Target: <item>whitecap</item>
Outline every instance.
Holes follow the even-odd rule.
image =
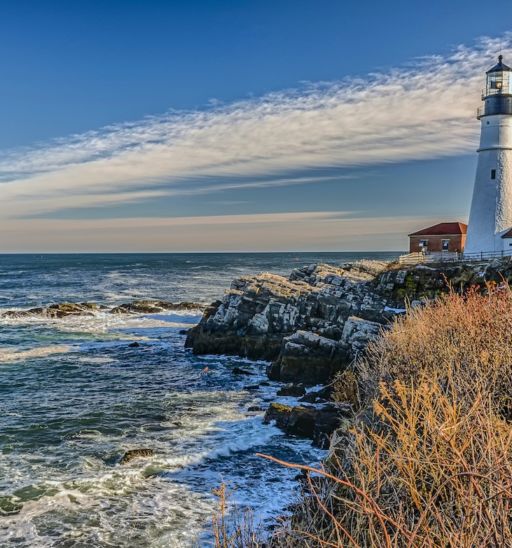
[[[56,354],[68,353],[77,348],[69,345],[50,345],[52,346],[38,347],[26,350],[21,350],[13,351],[0,349],[0,362],[14,362],[18,361],[45,357]]]

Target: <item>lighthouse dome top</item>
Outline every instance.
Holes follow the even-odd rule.
[[[487,74],[499,72],[512,72],[512,68],[503,63],[503,56],[499,55],[497,64],[487,71]]]

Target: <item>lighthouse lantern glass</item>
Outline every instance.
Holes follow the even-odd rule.
[[[501,71],[497,72],[493,72],[488,74],[487,79],[487,95],[502,94],[507,94],[511,93],[512,88],[510,79],[511,73],[508,71]]]

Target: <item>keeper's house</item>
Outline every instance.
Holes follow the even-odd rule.
[[[445,222],[420,230],[409,235],[410,245],[410,253],[415,253],[419,252],[432,253],[446,252],[457,253],[463,253],[465,247],[467,228],[466,224],[458,222]]]

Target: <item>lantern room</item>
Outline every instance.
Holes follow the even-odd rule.
[[[486,88],[483,94],[484,106],[478,109],[476,117],[480,119],[486,116],[512,114],[512,68],[503,63],[503,57],[501,54],[498,59],[498,63],[486,72]]]
[[[512,69],[503,63],[503,57],[501,54],[498,59],[498,63],[487,72],[486,93],[486,97],[492,96],[498,94],[512,94]]]

